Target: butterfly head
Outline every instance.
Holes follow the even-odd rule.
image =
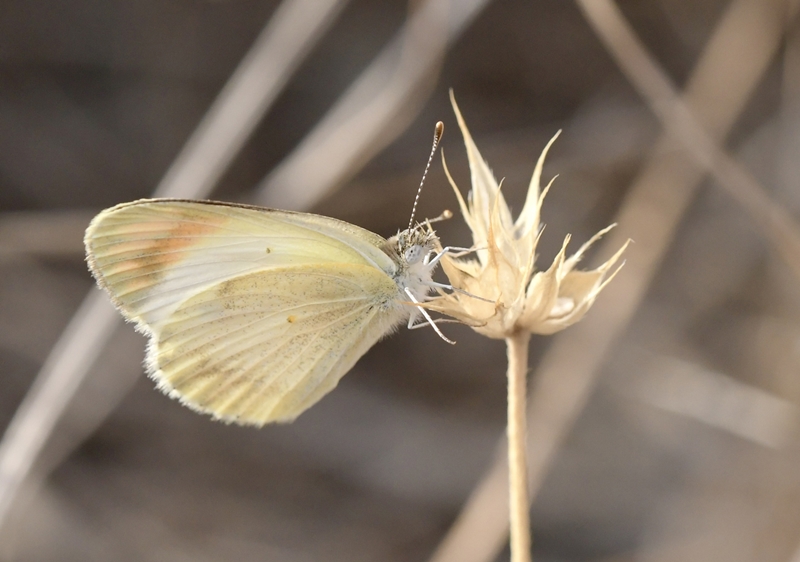
[[[396,237],[396,249],[399,256],[406,265],[413,265],[418,263],[430,254],[434,249],[437,238],[435,234],[430,228],[426,229],[422,225],[418,225],[414,228],[408,229],[398,233]]]

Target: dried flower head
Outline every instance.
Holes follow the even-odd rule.
[[[575,270],[576,266],[588,248],[615,225],[609,226],[596,234],[573,255],[566,257],[566,250],[571,236],[567,237],[549,269],[536,272],[534,265],[537,244],[541,233],[540,222],[541,206],[553,180],[541,191],[540,184],[543,163],[549,148],[558,134],[546,146],[535,167],[524,206],[518,218],[514,221],[497,182],[472,139],[451,92],[451,99],[465,142],[471,173],[472,188],[466,203],[445,165],[445,171],[458,199],[462,214],[472,232],[475,251],[468,258],[445,255],[441,261],[445,272],[456,291],[448,294],[442,293],[429,301],[427,307],[450,316],[471,326],[478,332],[489,337],[501,339],[522,331],[539,334],[553,334],[580,320],[590,308],[598,294],[620,268],[607,275],[624,251],[627,243],[599,268],[588,271]]]

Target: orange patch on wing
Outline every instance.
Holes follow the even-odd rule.
[[[201,246],[203,237],[214,234],[227,220],[223,217],[203,215],[202,222],[191,222],[179,220],[186,217],[179,217],[175,220],[149,221],[145,226],[136,223],[108,224],[101,239],[103,246],[95,252],[98,269],[102,272],[105,284],[112,288],[112,293],[124,301],[126,295],[150,288],[161,280],[169,269],[179,263],[185,256],[185,250]]]

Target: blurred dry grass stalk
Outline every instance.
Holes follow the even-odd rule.
[[[726,148],[726,140],[774,61],[786,32],[792,30],[798,2],[778,0],[733,0],[723,12],[681,94],[643,46],[617,6],[611,0],[575,0],[610,55],[659,120],[664,132],[652,145],[617,211],[618,229],[606,239],[598,254],[607,258],[630,237],[634,239],[625,271],[606,291],[586,320],[556,338],[539,362],[533,377],[528,414],[528,485],[532,502],[540,495],[546,475],[568,447],[566,441],[596,387],[602,369],[641,306],[705,177],[710,176],[742,207],[770,245],[797,272],[800,261],[797,228],[787,207],[779,206]],[[767,380],[739,381],[671,355],[686,350],[678,345],[632,367],[636,383],[614,382],[642,403],[717,427],[749,441],[785,453],[747,483],[694,479],[668,504],[673,509],[659,520],[668,539],[647,537],[614,560],[746,560],[733,536],[752,528],[758,560],[800,560],[796,506],[797,419],[796,356],[797,326],[784,318],[766,313],[755,321],[749,351],[753,365],[775,373],[774,392]],[[446,62],[445,54],[488,1],[420,2],[405,25],[327,113],[250,197],[268,204],[305,210],[343,184],[402,132],[422,108]],[[96,429],[133,384],[139,370],[116,372],[114,380],[85,379],[119,322],[99,292],[86,299],[45,362],[0,442],[0,524],[24,502],[11,503],[26,483],[33,488]],[[201,198],[209,194],[299,65],[345,5],[344,1],[285,0],[161,182],[156,194]],[[501,441],[494,459],[431,558],[432,562],[488,562],[496,558],[509,534],[508,469],[506,444]],[[73,256],[81,251],[78,236],[73,247],[68,239],[91,212],[47,212],[0,216],[0,264],[17,263],[40,256]],[[746,489],[774,508],[761,527],[720,517],[693,533],[668,527],[726,485]],[[796,155],[790,151],[796,144],[800,49],[795,30],[784,53],[784,111],[778,131],[788,136],[780,141],[786,197],[796,201]],[[170,560],[185,557],[144,514],[128,512],[119,518],[124,532],[153,542],[147,544]],[[193,559],[264,556],[264,550],[247,543],[235,552],[210,542],[209,553],[195,547]],[[119,479],[158,497],[162,491],[144,479],[123,475]],[[60,500],[47,485],[41,491],[42,501],[54,512]],[[310,441],[316,451],[325,450],[330,434],[311,424],[321,437]],[[306,559],[277,548],[268,552],[274,560]],[[748,461],[737,457],[730,471],[748,474]],[[721,403],[723,394],[729,407],[711,410],[698,396]],[[0,557],[13,558],[10,539],[0,546]],[[752,506],[723,509],[726,513],[757,512]],[[775,292],[796,293],[796,278]],[[331,459],[354,454],[346,446],[329,455]],[[302,432],[289,430],[287,439],[302,441]],[[355,541],[369,552],[369,541],[360,535]],[[771,265],[772,279],[782,279],[778,266]],[[516,157],[519,151],[508,143],[504,151]],[[277,439],[278,451],[294,449]],[[375,407],[382,416],[392,408]],[[105,388],[95,399],[94,386]]]

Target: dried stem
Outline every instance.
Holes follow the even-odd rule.
[[[521,331],[506,339],[508,360],[508,420],[507,431],[508,439],[510,540],[511,562],[531,562],[531,546],[526,454],[526,384],[529,332]]]
[[[615,221],[619,224],[618,234],[611,234],[597,252],[601,257],[630,237],[638,242],[630,251],[624,274],[607,288],[586,319],[557,337],[536,369],[536,387],[531,395],[530,493],[535,497],[561,445],[588,399],[607,353],[628,325],[670,246],[674,233],[704,174],[687,153],[675,150],[675,142],[664,136],[656,142],[640,174],[629,189]],[[777,0],[735,0],[720,21],[686,85],[684,99],[717,140],[724,138],[733,125],[753,91],[760,82],[779,46],[787,18],[774,16]],[[501,460],[495,460],[475,489],[429,562],[487,562],[496,559],[507,529],[505,497],[499,486]],[[719,60],[731,58],[736,62],[721,73]]]

